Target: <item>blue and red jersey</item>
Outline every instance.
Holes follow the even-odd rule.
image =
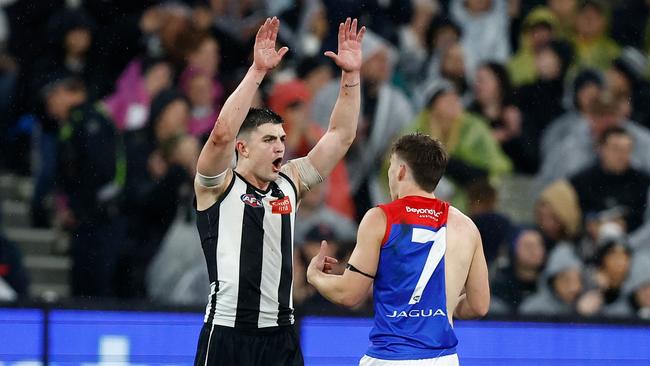
[[[449,208],[449,204],[440,200],[418,196],[408,196],[380,206],[387,218],[387,223],[381,249],[377,271],[374,283],[374,326],[370,334],[371,344],[366,354],[377,359],[400,360],[434,358],[456,353],[457,339],[447,317],[445,275],[446,227]]]

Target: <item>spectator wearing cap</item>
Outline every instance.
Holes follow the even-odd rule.
[[[494,296],[502,300],[509,308],[509,313],[515,313],[523,301],[529,296],[535,293],[538,288],[539,278],[544,266],[546,255],[546,251],[541,233],[534,229],[517,229],[511,234],[509,251],[509,260],[507,265],[498,269],[490,287]]]
[[[124,136],[127,160],[126,201],[125,212],[128,219],[128,241],[121,254],[120,263],[120,278],[118,279],[116,293],[122,297],[143,297],[145,293],[144,279],[146,270],[152,258],[156,254],[165,235],[175,218],[183,187],[191,184],[195,174],[195,167],[199,151],[198,141],[186,133],[190,115],[189,103],[181,94],[173,90],[164,90],[152,101],[146,126],[140,129],[127,132]]]
[[[610,306],[621,298],[622,290],[629,273],[632,255],[632,251],[627,241],[625,233],[621,227],[614,223],[609,223],[601,226],[599,235],[597,250],[593,259],[593,266],[590,266],[586,272],[586,287],[592,287],[594,292],[598,295],[603,306]]]
[[[577,305],[584,288],[582,276],[583,264],[574,252],[573,248],[569,244],[560,245],[553,249],[549,255],[549,259],[543,272],[538,291],[526,299],[519,308],[519,313],[526,315],[567,316],[573,315],[578,313]]]
[[[431,85],[425,94],[428,102],[425,107],[407,129],[405,133],[417,131],[431,136],[441,141],[448,152],[450,157],[445,175],[455,183],[456,191],[453,200],[454,205],[465,211],[468,207],[465,190],[468,185],[480,179],[488,179],[492,184],[511,171],[512,166],[510,161],[501,149],[497,141],[492,134],[486,121],[479,117],[464,110],[458,94],[450,82],[443,79]]]
[[[452,0],[449,5],[449,12],[453,20],[459,24],[463,33],[462,44],[466,60],[466,67],[469,79],[473,79],[473,74],[479,64],[486,61],[506,62],[510,55],[509,32],[509,25],[507,1],[503,0]]]
[[[404,93],[389,83],[397,56],[395,50],[388,42],[367,30],[362,46],[364,58],[361,70],[362,93],[361,100],[361,114],[356,138],[346,157],[346,165],[350,174],[350,187],[354,200],[358,220],[370,208],[385,198],[381,188],[379,175],[384,157],[390,145],[385,142],[392,140],[413,118],[413,108]],[[334,106],[339,88],[338,81],[332,81],[315,96],[312,111],[313,120],[325,129],[328,124],[330,113]]]
[[[608,23],[608,16],[609,8],[605,1],[599,0],[582,0],[579,6],[576,16],[576,34],[574,40],[577,61],[576,66],[581,68],[584,67],[593,67],[602,70],[606,70],[615,58],[619,56],[620,52],[620,47],[607,35]]]
[[[519,48],[509,61],[507,65],[513,85],[518,86],[531,83],[537,80],[537,71],[535,67],[535,55],[554,38],[557,32],[558,25],[558,21],[554,14],[546,7],[537,7],[530,12],[524,20]]]
[[[285,160],[306,156],[326,132],[316,123],[311,121],[309,111],[311,107],[311,95],[306,85],[301,81],[297,79],[291,81],[278,83],[274,85],[269,95],[268,102],[268,107],[283,118],[283,127],[287,135],[287,139],[285,143]],[[325,203],[339,214],[351,219],[355,218],[354,204],[350,193],[349,176],[344,162],[339,162],[326,181],[326,194]]]
[[[650,253],[644,252],[642,253],[636,253],[633,259],[629,276],[623,287],[623,296],[614,304],[607,306],[603,309],[603,315],[613,317],[620,317],[650,320],[650,271],[647,269],[650,268]]]
[[[630,134],[622,127],[612,127],[604,132],[599,140],[598,155],[598,162],[572,176],[570,181],[577,193],[582,211],[586,215],[592,212],[599,212],[617,207],[622,210],[624,223],[627,231],[634,232],[649,219],[644,217],[649,207],[649,201],[650,175],[631,167],[631,159],[635,142]]]
[[[564,138],[574,126],[587,123],[588,109],[601,92],[604,90],[605,83],[603,75],[598,71],[594,69],[583,69],[576,77],[573,82],[573,87],[570,93],[571,105],[567,111],[552,122],[545,130],[542,135],[540,147],[540,157],[542,161],[554,150],[559,146]]]
[[[603,91],[593,101],[588,110],[588,118],[582,123],[574,125],[554,150],[550,151],[544,158],[541,169],[538,174],[536,184],[538,188],[543,187],[557,179],[569,177],[596,163],[598,156],[597,152],[598,142],[602,137],[605,131],[613,127],[623,127],[635,142],[630,159],[630,165],[640,171],[650,175],[650,131],[636,123],[625,119],[622,111],[620,98],[607,91]]]
[[[535,222],[544,239],[545,245],[548,250],[552,249],[555,245],[561,242],[570,242],[576,240],[581,231],[582,212],[581,212],[577,195],[570,183],[564,180],[558,180],[544,189],[536,201],[534,210]]]
[[[564,85],[565,78],[572,61],[573,49],[567,41],[554,40],[544,46],[536,53],[535,62],[538,78],[534,83],[524,85],[515,91],[515,103],[520,109],[522,113],[522,150],[520,156],[516,161],[516,170],[533,175],[538,170],[540,158],[539,154],[541,136],[551,121],[563,114],[565,110],[563,105]]]
[[[645,75],[648,65],[646,56],[637,49],[630,47],[625,47],[618,58],[615,59],[606,73],[607,83],[613,94],[629,97],[631,110],[627,117],[647,127],[650,127],[650,85],[645,79]]]

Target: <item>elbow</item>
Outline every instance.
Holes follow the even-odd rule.
[[[210,134],[209,141],[214,145],[223,145],[228,143],[232,141],[236,138],[236,134],[233,133],[223,126],[220,126],[219,119],[212,130]]]
[[[476,317],[480,318],[486,316],[489,310],[490,300],[490,295],[491,294],[487,293],[479,299],[478,300],[471,303],[470,304],[473,313],[474,313]]]

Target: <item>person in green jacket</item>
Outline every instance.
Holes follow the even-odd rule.
[[[502,150],[485,120],[478,116],[464,111],[458,94],[451,83],[446,80],[438,80],[430,85],[425,92],[427,103],[425,107],[404,133],[421,132],[441,141],[450,155],[446,176],[453,184],[455,189],[451,198],[452,204],[462,210],[468,208],[465,187],[480,179],[488,178],[493,184],[512,170],[512,163]]]
[[[607,6],[604,2],[596,0],[589,0],[581,2],[576,19],[576,35],[574,41],[574,45],[577,55],[577,59],[574,65],[578,68],[591,67],[603,70],[608,68],[614,59],[618,57],[621,51],[617,43],[607,35],[608,22],[607,11]]]

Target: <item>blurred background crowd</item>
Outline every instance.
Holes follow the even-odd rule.
[[[287,136],[285,160],[305,155],[325,131],[338,91],[338,69],[322,56],[324,50],[335,50],[337,25],[347,17],[357,17],[369,30],[363,42],[362,108],[356,142],[328,181],[305,195],[296,219],[294,304],[308,312],[326,312],[333,308],[305,282],[305,268],[324,238],[331,242],[331,254],[344,261],[353,249],[358,221],[369,208],[388,199],[385,174],[390,141],[406,132],[421,131],[442,140],[451,160],[436,193],[473,218],[480,230],[491,274],[492,314],[650,318],[650,85],[648,81],[650,41],[650,0],[248,0],[124,1],[86,0],[0,1],[0,170],[5,182],[2,220],[6,235],[0,236],[0,299],[13,300],[47,295],[80,298],[146,299],[171,304],[204,305],[208,291],[207,273],[194,222],[192,185],[198,153],[225,100],[249,68],[255,32],[268,15],[281,19],[279,42],[291,49],[279,67],[265,79],[254,102],[282,115]],[[55,257],[68,257],[64,289],[53,293],[33,269]],[[29,232],[54,232],[64,243],[30,261]],[[17,216],[21,211],[26,218],[21,232]],[[370,311],[367,303],[356,311]]]

